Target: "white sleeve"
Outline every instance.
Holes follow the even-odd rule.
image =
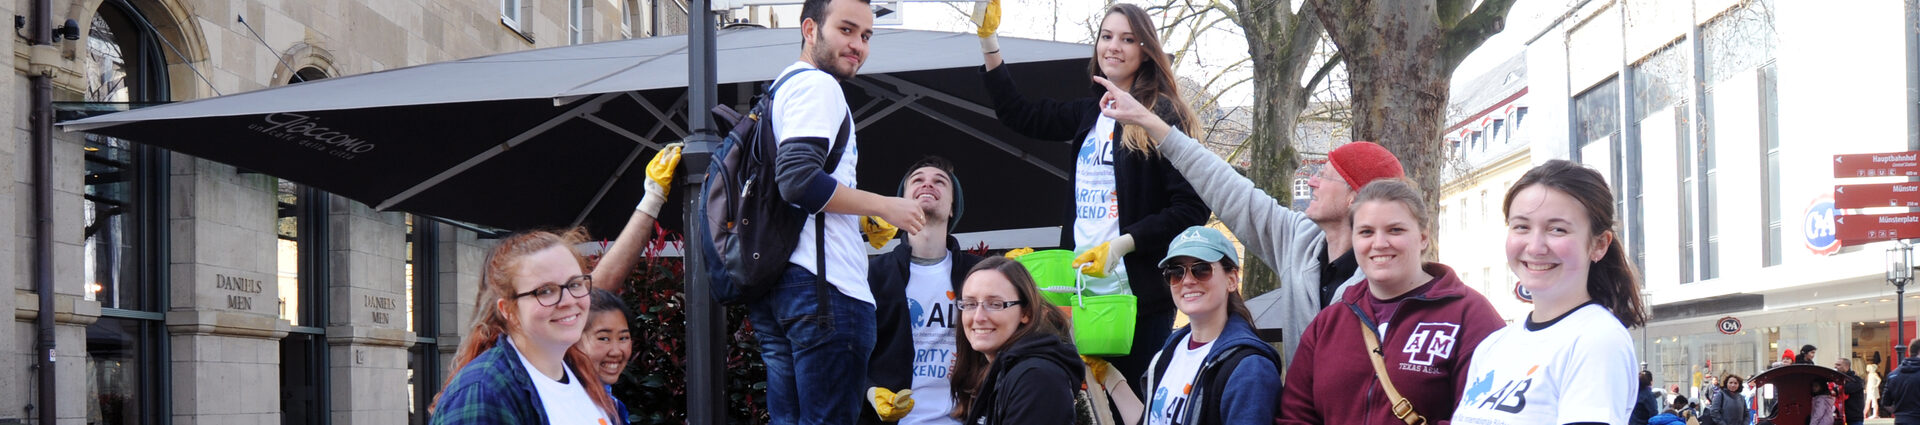
[[[839,83],[827,73],[809,71],[797,73],[779,87],[773,98],[774,133],[781,144],[790,139],[802,137],[817,137],[832,141],[837,136],[841,123],[847,119],[848,111],[843,91]]]
[[[1586,332],[1575,341],[1555,380],[1562,391],[1558,396],[1558,416],[1553,423],[1558,424],[1593,422],[1612,424],[1626,424],[1630,412],[1637,400],[1637,374],[1636,357],[1630,335],[1616,323],[1610,313],[1601,318],[1607,322],[1591,322],[1602,326],[1611,325],[1593,332]]]

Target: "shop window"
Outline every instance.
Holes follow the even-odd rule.
[[[278,218],[276,230],[278,240],[280,317],[292,325],[280,348],[282,424],[325,424],[330,416],[328,378],[329,366],[325,331],[327,311],[325,288],[328,278],[327,256],[328,194],[319,190],[280,179],[278,186]]]
[[[86,398],[75,403],[84,405],[85,422],[99,424],[163,424],[170,415],[167,377],[163,374],[168,358],[168,343],[163,320],[167,309],[166,254],[167,156],[163,151],[125,140],[84,133],[81,147],[84,169],[81,203],[83,299],[99,302],[101,318],[86,328],[86,371],[84,379]],[[85,101],[105,103],[142,103],[168,100],[166,65],[156,34],[138,9],[123,0],[104,1],[91,17],[85,44]]]
[[[430,417],[426,410],[431,407],[434,395],[440,390],[444,373],[441,369],[438,344],[439,326],[437,313],[439,280],[437,234],[436,225],[410,214],[406,216],[407,232],[406,295],[410,318],[407,328],[415,334],[415,343],[409,350],[408,361],[409,419],[411,424],[428,424]]]

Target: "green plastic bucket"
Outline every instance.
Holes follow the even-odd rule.
[[[1137,318],[1137,298],[1132,295],[1081,296],[1070,305],[1073,337],[1077,350],[1081,355],[1102,356],[1124,356],[1131,352]]]
[[[1051,287],[1074,288],[1076,271],[1070,266],[1074,255],[1073,251],[1056,249],[1033,252],[1016,258],[1029,272],[1033,276],[1042,298],[1056,306],[1071,306],[1073,294],[1051,292],[1046,289]]]

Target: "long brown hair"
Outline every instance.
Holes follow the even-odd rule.
[[[1244,300],[1239,290],[1228,291],[1226,303],[1226,307],[1228,312],[1245,320],[1249,325],[1253,325],[1253,316],[1250,310],[1246,305]],[[1231,275],[1236,275],[1239,271],[1239,267],[1232,259],[1223,257],[1218,263],[1224,273]]]
[[[564,246],[585,271],[587,262],[571,247],[588,239],[583,229],[575,228],[561,232],[538,230],[518,232],[503,239],[489,252],[484,263],[471,330],[461,343],[450,365],[446,383],[433,400],[436,405],[447,384],[451,384],[461,371],[479,355],[495,347],[500,337],[521,331],[516,322],[506,319],[508,315],[518,314],[516,303],[504,303],[504,307],[497,307],[495,300],[512,297],[515,292],[514,271],[519,270],[523,259],[554,246]],[[575,376],[579,378],[589,397],[615,424],[624,423],[625,418],[620,417],[611,397],[605,390],[597,386],[588,385],[586,379],[595,376],[586,369],[593,360],[576,345],[568,347],[565,356],[567,366]]]
[[[1555,159],[1527,171],[1507,192],[1503,205],[1503,215],[1511,216],[1511,207],[1517,194],[1526,188],[1537,185],[1563,193],[1580,203],[1590,221],[1590,233],[1596,238],[1605,235],[1619,235],[1614,229],[1618,224],[1613,206],[1613,195],[1605,180],[1598,172],[1573,162]],[[1590,297],[1612,312],[1626,328],[1645,326],[1646,309],[1639,295],[1640,281],[1637,270],[1627,261],[1620,238],[1609,236],[1609,243],[1602,258],[1591,266],[1586,277],[1586,288]]]
[[[1053,336],[1067,343],[1072,343],[1068,332],[1072,324],[1059,309],[1038,295],[1036,282],[1022,264],[1003,257],[995,256],[984,259],[968,272],[969,279],[973,274],[984,272],[996,272],[1002,274],[1010,282],[1022,303],[1022,315],[1029,321],[1013,331],[1005,344],[1012,344],[1036,333]],[[952,383],[950,390],[954,404],[951,417],[965,419],[975,397],[982,392],[982,386],[990,369],[990,359],[972,347],[965,334],[964,318],[963,324],[955,328],[957,349],[951,377]]]
[[[1133,80],[1128,90],[1138,102],[1153,109],[1155,113],[1164,118],[1171,114],[1173,119],[1167,119],[1170,125],[1181,127],[1182,131],[1197,139],[1203,138],[1203,134],[1198,127],[1195,113],[1181,95],[1171,59],[1165,52],[1150,16],[1140,6],[1124,3],[1116,3],[1109,7],[1103,19],[1108,19],[1117,14],[1128,20],[1129,30],[1139,42],[1143,61],[1133,76]],[[1135,125],[1124,125],[1122,145],[1135,152],[1150,156],[1154,153],[1155,144],[1142,127]],[[1096,40],[1094,56],[1089,62],[1089,75],[1107,77],[1099,67],[1099,44]]]

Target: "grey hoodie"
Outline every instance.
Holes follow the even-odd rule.
[[[1191,137],[1175,128],[1157,148],[1193,187],[1204,202],[1244,246],[1247,253],[1273,268],[1282,281],[1279,292],[1282,299],[1270,308],[1283,308],[1283,359],[1291,359],[1304,330],[1321,309],[1319,285],[1321,273],[1320,261],[1326,250],[1326,238],[1321,228],[1304,214],[1285,207]],[[1355,274],[1331,293],[1338,295],[1365,279],[1364,271],[1356,270]],[[1272,314],[1265,311],[1253,311],[1256,318]]]

